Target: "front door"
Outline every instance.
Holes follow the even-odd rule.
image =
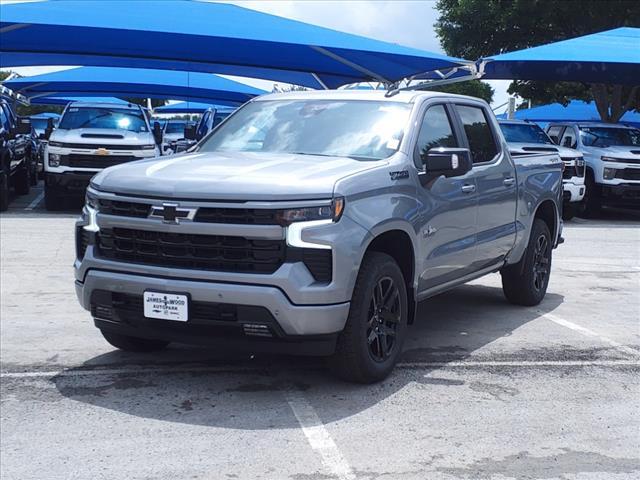
[[[421,245],[418,263],[420,267],[419,290],[421,292],[460,278],[470,273],[475,260],[476,222],[478,204],[477,199],[476,182],[472,171],[462,176],[449,178],[441,177],[425,182],[426,175],[421,175],[422,180],[418,186],[418,195],[421,218],[421,230],[418,234]],[[435,104],[428,107],[423,118],[414,155],[417,169],[423,172],[423,157],[429,149],[437,147],[461,147],[460,134],[453,126],[450,107],[445,104]]]
[[[480,270],[504,259],[514,245],[516,237],[517,180],[514,166],[510,157],[501,143],[497,134],[497,127],[490,119],[492,118],[486,108],[478,104],[461,104],[455,104],[455,110],[465,133],[467,145],[471,152],[473,163],[472,171],[476,180],[478,207],[477,250],[477,259],[474,270]]]

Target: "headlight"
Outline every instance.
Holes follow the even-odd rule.
[[[99,232],[99,227],[97,223],[98,205],[98,201],[96,196],[91,192],[87,190],[85,198],[85,205],[84,210],[86,213],[86,217],[89,223],[83,227],[86,231],[95,232]]]
[[[49,153],[48,158],[48,163],[50,167],[56,167],[60,166],[62,157],[62,155],[58,154]]]
[[[628,161],[626,160],[621,158],[617,158],[605,156],[602,156],[601,159],[603,161],[611,162],[615,162],[620,163],[620,162],[625,163]]]
[[[603,176],[605,180],[609,180],[615,178],[616,172],[617,170],[618,169],[605,167],[604,169]]]
[[[49,141],[48,144],[51,147],[63,147],[63,143],[59,142],[51,141]]]
[[[581,167],[583,167],[585,164],[584,158],[582,157],[578,157],[575,162],[576,166]]]
[[[331,205],[315,207],[309,207],[284,210],[278,212],[277,218],[279,225],[286,226],[296,222],[303,222],[323,220],[330,220],[337,222],[341,217],[344,207],[344,197],[338,197],[333,200]]]
[[[85,204],[89,207],[98,210],[99,206],[98,200],[96,195],[90,191],[88,189],[85,198]]]
[[[150,144],[152,145],[143,145],[142,148],[144,150],[152,150],[156,148],[156,145],[154,144]]]

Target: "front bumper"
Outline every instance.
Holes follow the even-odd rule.
[[[84,196],[86,190],[91,179],[97,172],[73,172],[57,173],[45,172],[45,183],[48,189],[55,191],[56,194],[62,196]]]
[[[563,200],[569,203],[578,202],[582,200],[584,196],[586,188],[584,184],[584,179],[582,179],[582,182],[572,182],[571,180],[563,182]]]
[[[640,207],[640,183],[622,183],[624,184],[612,185],[602,185],[601,189],[603,202],[609,205],[636,208]]]
[[[76,281],[76,293],[82,306],[90,311],[98,328],[136,337],[159,339],[194,344],[233,344],[239,348],[246,347],[253,350],[301,354],[326,355],[333,353],[336,336],[344,327],[349,309],[349,303],[329,305],[301,306],[292,304],[282,291],[274,287],[217,283],[151,277],[95,270],[91,270],[86,276],[84,282]],[[186,293],[190,300],[190,319],[186,322],[144,318],[142,303],[137,301],[148,290],[170,293]],[[227,315],[220,316],[210,312],[225,311]]]

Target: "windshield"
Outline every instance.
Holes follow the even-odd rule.
[[[177,122],[169,121],[166,126],[165,133],[184,133],[186,122]]]
[[[85,128],[118,129],[136,132],[148,132],[148,127],[144,115],[140,110],[105,107],[69,107],[65,112],[59,123],[59,129],[67,130]]]
[[[361,160],[378,160],[391,156],[399,147],[411,106],[396,102],[340,100],[275,100],[250,102],[225,121],[200,147],[200,151],[294,153],[298,154],[349,157]]]
[[[583,144],[587,146],[596,146],[600,147],[615,146],[640,146],[640,130],[628,128],[602,127],[580,127],[580,133]]]
[[[507,142],[512,143],[523,143],[546,144],[553,145],[553,143],[547,135],[538,125],[532,124],[511,124],[501,123],[500,126]]]

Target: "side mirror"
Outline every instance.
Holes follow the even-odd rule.
[[[31,120],[27,117],[19,117],[17,123],[15,133],[19,135],[26,135],[31,134],[32,130]]]
[[[163,138],[162,131],[162,127],[161,127],[159,122],[154,122],[153,127],[153,133],[154,139],[157,145],[161,145],[162,143],[162,136]]]
[[[41,137],[46,140],[50,140],[49,139],[54,129],[54,122],[52,118],[47,119],[47,126],[43,134],[41,134]]]
[[[570,148],[574,148],[572,138],[568,137],[564,138],[563,147]]]
[[[428,178],[435,178],[440,176],[451,177],[462,176],[471,170],[472,166],[471,156],[469,150],[464,148],[449,148],[439,147],[430,149],[425,155],[422,155],[423,164]]]
[[[184,138],[188,140],[196,140],[196,126],[194,125],[190,125],[185,128],[184,133]]]

